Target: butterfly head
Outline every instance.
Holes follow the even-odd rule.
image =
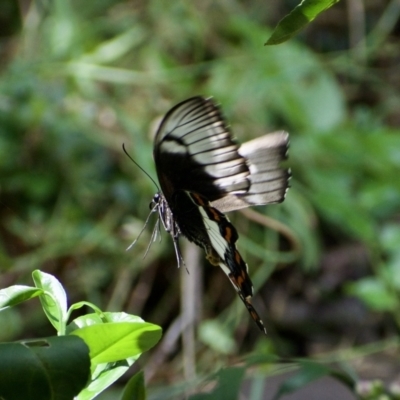
[[[153,211],[156,211],[159,206],[161,199],[161,195],[159,192],[155,194],[153,198],[149,204],[149,209]]]

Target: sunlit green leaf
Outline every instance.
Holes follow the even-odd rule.
[[[81,337],[88,345],[90,349],[90,356],[93,364],[97,364],[117,361],[132,357],[147,350],[155,345],[159,340],[161,336],[161,328],[156,325],[148,323],[126,322],[112,322],[101,324],[88,326],[74,330],[71,334]]]
[[[40,295],[40,299],[43,309],[52,325],[56,328],[58,332],[63,333],[65,330],[67,311],[67,298],[64,289],[58,280],[52,275],[37,270],[32,273],[33,279],[37,287],[43,290],[44,294]]]
[[[287,41],[312,21],[321,13],[336,4],[339,0],[302,0],[300,4],[293,9],[289,14],[281,20],[266,43],[266,45],[275,45]]]
[[[121,361],[110,363],[98,364],[92,374],[92,380],[84,390],[82,390],[76,398],[76,400],[88,400],[94,398],[102,392],[116,381],[123,375],[128,371],[128,370],[140,356],[140,354],[134,357],[131,357]]]
[[[38,296],[44,292],[41,289],[27,286],[19,285],[16,285],[0,290],[0,311],[13,306],[30,299]]]

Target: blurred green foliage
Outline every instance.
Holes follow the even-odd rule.
[[[212,95],[220,102],[234,133],[241,142],[279,128],[291,132],[290,165],[293,176],[290,190],[284,204],[260,210],[287,225],[302,247],[296,258],[284,256],[291,246],[285,238],[238,215],[231,215],[241,234],[239,248],[249,264],[255,287],[261,292],[255,302],[262,313],[270,315],[268,340],[248,331],[246,315],[239,320],[222,313],[235,296],[227,280],[206,265],[204,314],[211,318],[221,314],[223,323],[235,319],[241,339],[227,353],[250,348],[256,340],[260,349],[297,355],[294,338],[330,337],[322,348],[329,350],[349,334],[342,317],[326,322],[314,319],[315,309],[304,320],[294,317],[292,305],[304,300],[311,304],[357,296],[365,307],[358,316],[365,321],[369,309],[375,310],[376,326],[367,325],[374,340],[391,337],[399,326],[400,290],[400,227],[398,223],[400,204],[400,122],[396,116],[400,86],[393,71],[394,45],[400,39],[395,35],[361,59],[350,51],[339,53],[332,43],[343,43],[346,28],[336,34],[317,24],[299,38],[313,44],[325,37],[322,48],[333,51],[322,56],[296,39],[278,46],[262,46],[271,31],[266,27],[279,20],[286,6],[275,3],[230,1],[212,2],[99,0],[95,2],[68,0],[7,1],[0,18],[5,24],[1,31],[0,125],[0,287],[27,282],[31,271],[38,268],[57,274],[73,300],[85,298],[105,310],[126,310],[165,327],[177,316],[179,285],[172,245],[168,239],[153,245],[146,258],[142,259],[151,234],[151,223],[131,252],[123,251],[140,233],[155,186],[121,151],[124,142],[131,156],[154,178],[151,136],[156,120],[176,103],[195,94]],[[1,331],[2,341],[23,335],[42,335],[48,328],[36,309],[12,311],[20,331]],[[213,349],[200,355],[199,370],[216,369],[228,360]],[[235,332],[218,329],[218,336],[223,330],[229,345]],[[181,370],[177,361],[171,364],[172,370]],[[214,326],[207,320],[203,333]],[[239,314],[236,307],[229,310],[230,316]],[[302,338],[303,348],[313,347]],[[323,279],[334,274],[334,283]],[[361,248],[362,258],[354,249]]]

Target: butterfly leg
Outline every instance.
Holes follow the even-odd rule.
[[[185,263],[179,246],[178,237],[179,239],[179,234],[176,236],[172,236],[173,238],[173,242],[176,256],[178,265],[178,268],[182,267],[180,266],[182,265],[180,264],[185,265]]]

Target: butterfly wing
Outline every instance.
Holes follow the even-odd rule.
[[[246,160],[238,151],[239,147],[233,140],[219,109],[211,99],[205,99],[201,97],[193,97],[177,105],[166,114],[156,134],[154,148],[154,159],[159,180],[163,193],[173,209],[172,196],[175,190],[182,189],[192,192],[199,193],[211,201],[218,199],[231,192],[240,193],[245,193],[250,187],[249,177],[250,173]]]
[[[236,210],[254,205],[262,205],[283,202],[288,188],[288,183],[290,176],[290,170],[281,168],[280,163],[287,158],[288,142],[288,133],[284,131],[279,131],[268,134],[245,143],[241,145],[238,151],[240,155],[246,159],[249,167],[250,173],[249,177],[250,185],[246,192],[232,192],[212,202],[212,206],[223,212]]]
[[[166,114],[156,134],[154,149],[154,157],[159,181],[165,196],[172,207],[172,195],[177,188],[201,194],[207,198],[216,209],[226,212],[254,205],[282,202],[288,188],[289,170],[281,168],[280,164],[286,157],[288,145],[288,134],[283,131],[271,133],[243,144],[239,147],[233,139],[219,108],[212,100],[198,96],[179,103]]]

